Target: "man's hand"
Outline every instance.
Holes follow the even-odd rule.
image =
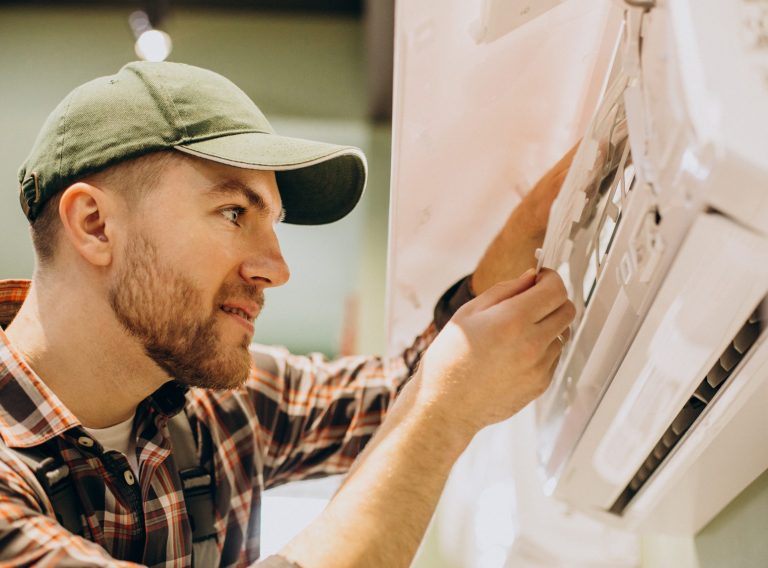
[[[425,353],[418,374],[406,385],[380,429],[358,459],[341,488],[317,520],[284,547],[280,554],[306,568],[408,568],[429,521],[452,466],[478,429],[511,416],[546,389],[563,346],[557,336],[566,333],[575,312],[559,276],[548,270],[536,277],[532,270],[516,280],[500,283],[460,308]]]
[[[537,278],[531,270],[516,280],[499,283],[458,310],[424,355],[418,379],[421,383],[419,398],[429,409],[443,413],[446,421],[457,420],[470,436],[482,427],[508,418],[546,390],[563,346],[558,336],[567,337],[568,328],[575,315],[574,305],[568,300],[566,290],[558,274],[546,269]]]
[[[502,229],[485,252],[472,277],[471,287],[476,294],[480,294],[498,282],[514,278],[536,264],[534,253],[542,245],[547,225],[550,209],[561,188],[571,164],[578,145],[576,144],[539,180],[512,213]]]

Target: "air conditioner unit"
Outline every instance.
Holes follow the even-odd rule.
[[[565,1],[563,0],[482,0],[480,6],[481,10],[479,19],[475,21],[472,27],[475,38],[479,43],[491,42],[509,33],[533,19],[545,13]]]
[[[550,389],[536,404],[540,460],[548,493],[607,522],[641,530],[690,534],[698,531],[768,466],[768,317],[768,132],[768,3],[762,1],[638,0],[626,3],[625,17],[602,99],[552,211],[539,265],[559,270],[577,307],[577,317]]]

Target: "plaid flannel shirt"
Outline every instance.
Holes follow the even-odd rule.
[[[239,389],[228,391],[189,389],[170,381],[140,404],[135,415],[139,477],[133,480],[126,457],[115,451],[106,452],[27,364],[0,329],[0,434],[8,448],[44,446],[61,455],[70,469],[81,503],[82,537],[71,534],[56,521],[51,504],[34,490],[35,476],[15,455],[0,447],[0,566],[126,566],[187,567],[191,565],[192,533],[166,427],[167,420],[180,410],[187,413],[197,438],[211,444],[215,486],[216,526],[222,566],[245,566],[259,559],[260,494],[266,489],[290,481],[345,472],[378,427],[394,397],[412,373],[422,353],[438,332],[433,322],[400,357],[389,360],[355,355],[329,362],[319,355],[293,356],[284,349],[252,346],[254,364],[247,382]],[[0,281],[0,328],[7,327],[27,295],[29,281]],[[466,280],[447,291],[436,307],[437,322],[444,323],[459,305],[471,297]]]

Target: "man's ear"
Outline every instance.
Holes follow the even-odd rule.
[[[82,182],[76,182],[63,191],[59,204],[59,214],[63,227],[63,233],[73,247],[85,260],[96,266],[107,266],[112,262],[113,244],[111,237],[113,237],[115,205],[113,197],[98,187]]]

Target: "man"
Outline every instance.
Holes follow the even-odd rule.
[[[147,566],[244,566],[257,560],[260,492],[289,480],[346,471],[381,423],[397,392],[401,393],[386,421],[320,519],[269,562],[294,562],[306,568],[332,566],[406,566],[414,553],[453,461],[481,427],[512,415],[546,388],[574,312],[560,280],[550,272],[495,284],[527,269],[543,234],[548,209],[567,167],[568,157],[546,177],[513,215],[472,276],[450,289],[438,304],[436,321],[397,359],[356,357],[330,362],[249,346],[265,288],[282,285],[289,277],[273,227],[280,221],[309,224],[335,221],[354,207],[365,182],[365,161],[358,149],[278,137],[250,99],[225,78],[201,69],[173,63],[132,63],[113,76],[97,79],[74,90],[50,115],[20,173],[20,200],[31,225],[37,260],[34,282],[7,281],[0,289],[0,456],[0,559],[8,565]],[[79,514],[66,521],[28,459],[30,450],[64,462]],[[183,460],[190,453],[213,480],[211,533],[199,538],[203,516]],[[185,440],[175,424],[187,424],[192,452],[183,451]]]

